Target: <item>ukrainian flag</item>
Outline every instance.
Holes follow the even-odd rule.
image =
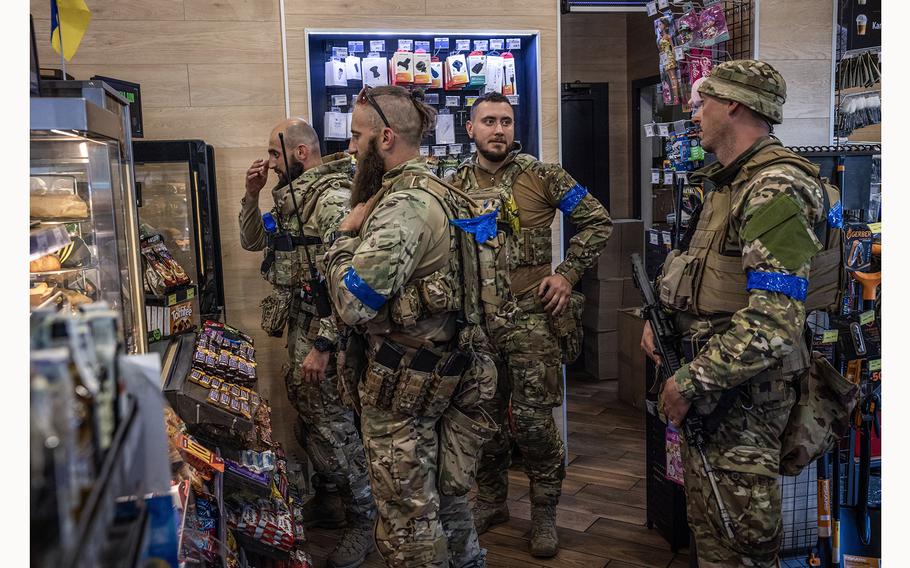
[[[71,60],[79,46],[91,19],[91,13],[84,0],[51,0],[51,39],[52,47],[57,53],[61,53],[61,42],[63,56],[67,61]]]

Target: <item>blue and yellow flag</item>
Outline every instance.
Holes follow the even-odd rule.
[[[68,62],[73,57],[79,46],[86,31],[91,18],[91,13],[84,0],[51,0],[51,39],[52,47],[57,53],[61,53],[61,34],[62,36],[62,52],[64,57]]]

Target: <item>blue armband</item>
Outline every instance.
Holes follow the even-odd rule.
[[[388,300],[383,296],[371,288],[356,272],[352,267],[346,273],[343,279],[344,283],[350,292],[365,305],[377,312]]]
[[[805,301],[808,289],[808,280],[794,275],[759,271],[751,271],[748,273],[747,290],[763,290],[781,293],[796,301]]]
[[[577,183],[573,187],[568,190],[558,205],[558,209],[565,214],[571,214],[584,197],[588,194],[588,190],[584,187]]]

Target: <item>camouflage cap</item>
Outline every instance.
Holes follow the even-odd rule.
[[[782,75],[766,62],[749,59],[724,62],[713,69],[710,75],[698,89],[698,93],[741,103],[763,116],[774,124],[780,124],[783,120],[783,105],[786,100],[786,83]]]

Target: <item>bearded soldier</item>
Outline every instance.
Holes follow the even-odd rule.
[[[341,403],[336,378],[337,329],[332,313],[320,314],[318,280],[314,274],[325,274],[322,262],[326,242],[348,211],[353,164],[351,157],[342,153],[322,158],[318,138],[312,127],[301,119],[291,118],[277,125],[270,135],[269,160],[255,160],[247,172],[246,191],[240,214],[241,244],[245,250],[267,251],[262,273],[273,286],[273,293],[263,301],[263,328],[268,334],[280,337],[287,327],[290,363],[284,371],[288,397],[298,414],[297,435],[315,469],[316,496],[305,504],[305,522],[331,528],[347,525],[338,544],[328,557],[328,565],[335,568],[352,568],[360,565],[373,548],[372,530],[376,514],[368,478],[363,446],[352,411]],[[269,168],[276,172],[280,181],[273,189],[274,207],[264,216],[259,215],[259,194],[265,185]],[[322,289],[322,302],[330,309],[326,291]],[[293,180],[293,194],[289,191],[288,180]],[[285,149],[290,171],[285,171]],[[329,492],[329,486],[337,487],[337,493]]]

